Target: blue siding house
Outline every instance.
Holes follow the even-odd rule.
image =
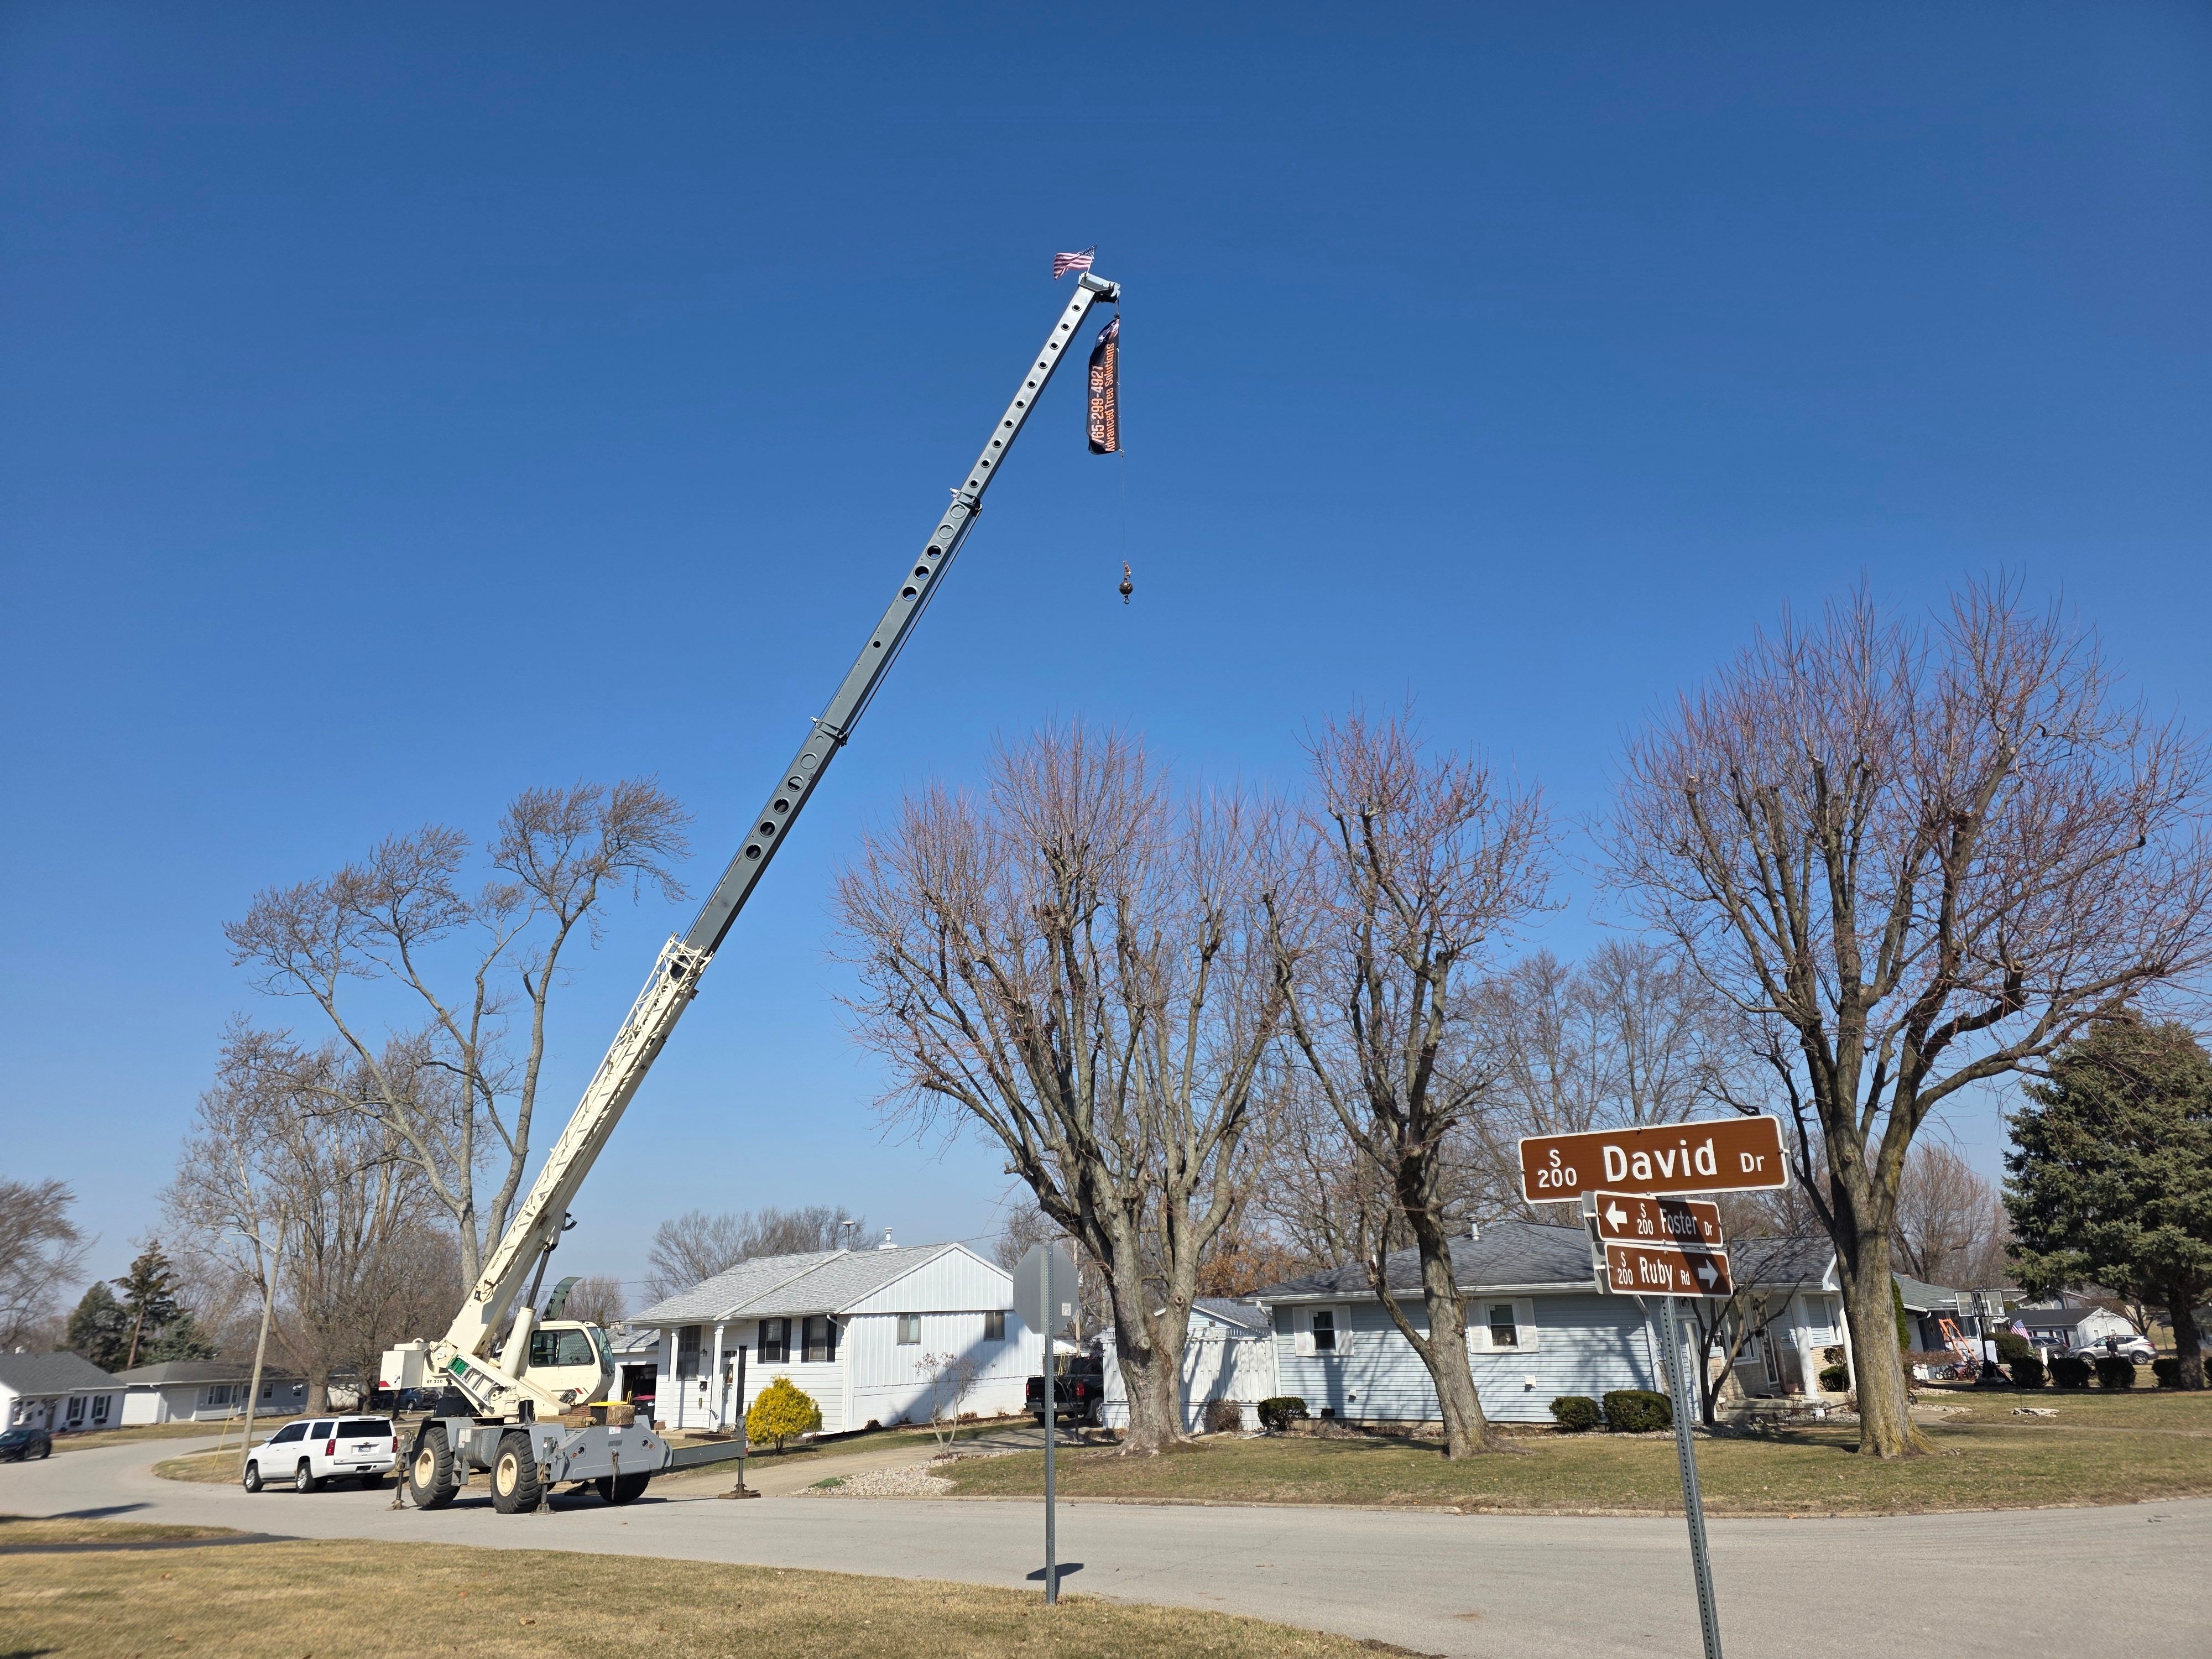
[[[1650,1319],[1636,1299],[1595,1290],[1589,1237],[1582,1228],[1505,1220],[1485,1224],[1452,1243],[1455,1279],[1466,1298],[1470,1365],[1486,1416],[1497,1422],[1550,1423],[1550,1401],[1563,1394],[1595,1397],[1623,1388],[1664,1390],[1655,1302]],[[1273,1323],[1279,1392],[1304,1398],[1314,1416],[1374,1423],[1434,1423],[1439,1415],[1429,1374],[1372,1291],[1364,1267],[1355,1264],[1285,1281],[1257,1293]],[[1795,1240],[1774,1279],[1788,1310],[1738,1361],[1738,1374],[1750,1393],[1765,1392],[1755,1373],[1766,1352],[1840,1340],[1826,1281],[1833,1259],[1822,1243]],[[1417,1328],[1426,1329],[1416,1254],[1410,1250],[1392,1254],[1386,1265],[1392,1290]]]

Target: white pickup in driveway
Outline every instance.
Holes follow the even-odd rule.
[[[395,1466],[398,1455],[397,1431],[390,1419],[382,1418],[342,1418],[293,1422],[253,1449],[245,1467],[243,1483],[247,1492],[258,1492],[266,1485],[288,1482],[301,1492],[312,1492],[325,1480],[354,1478],[365,1486],[377,1485]]]

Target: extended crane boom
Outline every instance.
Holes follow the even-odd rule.
[[[1119,301],[1119,285],[1086,272],[981,451],[841,684],[770,792],[745,837],[684,935],[671,938],[538,1177],[443,1340],[391,1351],[380,1377],[388,1386],[417,1386],[432,1374],[467,1398],[474,1423],[528,1424],[541,1413],[561,1413],[597,1395],[612,1375],[603,1351],[585,1361],[572,1345],[543,1344],[544,1358],[532,1358],[533,1310],[516,1305],[532,1273],[556,1243],[575,1194],[692,998],[703,972],[837,752],[847,740],[972,529],[986,493],[1093,304]],[[416,1501],[451,1501],[435,1469],[426,1483],[417,1455]],[[464,1449],[450,1443],[469,1419],[455,1419],[447,1434],[445,1469]],[[502,1326],[507,1334],[496,1358],[489,1352]]]

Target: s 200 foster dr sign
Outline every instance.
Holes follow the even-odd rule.
[[[1531,1203],[1577,1200],[1586,1192],[1599,1189],[1632,1194],[1667,1194],[1779,1188],[1790,1184],[1779,1121],[1770,1115],[1521,1139],[1519,1145],[1524,1195]]]

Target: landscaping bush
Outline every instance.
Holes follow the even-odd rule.
[[[1549,1409],[1559,1428],[1565,1432],[1583,1432],[1598,1428],[1603,1420],[1601,1409],[1597,1401],[1588,1396],[1558,1396],[1552,1401]]]
[[[1607,1426],[1613,1431],[1625,1433],[1650,1432],[1672,1426],[1671,1403],[1666,1395],[1649,1390],[1630,1389],[1607,1392],[1603,1397],[1603,1409]]]
[[[2041,1389],[2045,1385],[2046,1375],[2045,1364],[2032,1352],[2027,1355],[2014,1359],[2009,1365],[2012,1379],[2016,1387],[2029,1389]]]
[[[1234,1433],[1241,1431],[1243,1426],[1243,1410],[1240,1403],[1231,1400],[1218,1399],[1206,1402],[1203,1420],[1206,1431],[1211,1433]]]
[[[2154,1359],[2151,1367],[2158,1387],[2161,1389],[2179,1389],[2181,1384],[2179,1357],[2163,1357]]]
[[[753,1445],[773,1440],[779,1453],[787,1438],[820,1430],[823,1417],[817,1403],[784,1376],[778,1376],[756,1399],[745,1417],[747,1441]]]
[[[1297,1396],[1274,1396],[1261,1401],[1256,1408],[1263,1428],[1272,1432],[1283,1432],[1291,1422],[1308,1419],[1310,1414],[1304,1398]]]
[[[2091,1368],[2087,1361],[2071,1355],[2059,1355],[2052,1357],[2049,1368],[2051,1378],[2057,1387],[2072,1389],[2087,1388],[2091,1379]]]
[[[2124,1390],[2133,1387],[2136,1380],[2136,1367],[2132,1360],[2123,1356],[2107,1355],[2098,1358],[2094,1364],[2099,1387],[2107,1389]]]
[[[1842,1393],[1848,1391],[1850,1381],[1849,1370],[1845,1364],[1836,1364],[1823,1367],[1817,1374],[1820,1388],[1827,1393]]]

